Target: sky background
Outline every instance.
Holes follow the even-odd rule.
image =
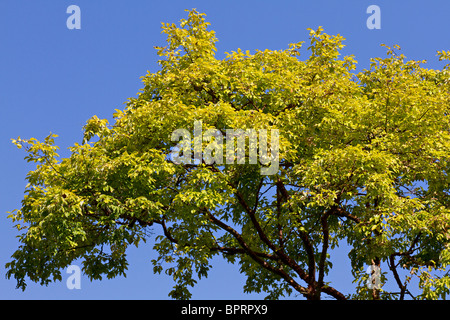
[[[427,60],[429,68],[443,68],[436,56],[436,50],[450,50],[450,0],[415,1],[411,0],[382,1],[378,0],[253,1],[241,0],[216,1],[74,0],[0,0],[0,220],[0,299],[165,299],[174,284],[169,276],[153,274],[151,260],[155,256],[151,249],[152,243],[128,250],[129,268],[127,277],[91,282],[83,275],[80,290],[69,290],[65,284],[69,274],[63,273],[63,280],[45,287],[29,282],[25,293],[15,288],[15,279],[6,280],[4,267],[17,247],[16,231],[6,212],[19,209],[26,183],[25,176],[34,167],[23,160],[25,152],[16,148],[10,139],[20,137],[43,139],[51,132],[60,135],[56,140],[61,156],[68,156],[67,148],[82,139],[82,127],[91,116],[96,115],[100,118],[112,119],[114,109],[124,109],[127,98],[134,97],[142,86],[140,78],[148,71],[156,72],[158,68],[156,52],[152,46],[165,46],[165,36],[161,34],[161,22],[178,23],[180,19],[187,18],[185,10],[194,8],[205,13],[219,41],[217,45],[217,58],[224,58],[224,53],[240,49],[244,50],[285,49],[289,43],[308,40],[308,29],[323,26],[327,34],[340,34],[346,38],[343,55],[354,54],[358,64],[358,71],[369,67],[370,57],[385,57],[385,50],[380,44],[399,45],[408,59]],[[202,279],[192,291],[194,299],[261,299],[265,294],[245,294],[242,289],[245,279],[239,274],[239,268],[215,258],[209,277]],[[353,289],[346,248],[340,248],[334,252],[334,268],[329,276],[335,287],[347,294]],[[66,27],[67,7],[74,4],[81,8],[81,30],[70,30]],[[369,30],[365,24],[369,16],[366,12],[369,5],[378,5],[381,10],[381,30]]]

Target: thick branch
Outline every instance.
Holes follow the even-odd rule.
[[[336,207],[333,207],[325,213],[321,218],[322,231],[323,235],[323,239],[322,250],[320,258],[318,267],[319,271],[318,282],[318,295],[320,298],[320,291],[323,286],[324,273],[325,269],[325,265],[327,252],[329,245],[329,234],[328,221],[327,221],[330,214],[334,211]]]
[[[392,253],[389,258],[389,269],[393,272],[394,278],[400,290],[400,300],[404,300],[404,295],[406,290],[406,286],[402,284],[401,280],[397,271],[395,264],[395,257]]]
[[[311,287],[315,280],[315,271],[316,273],[315,260],[314,249],[312,244],[309,239],[307,232],[299,230],[299,236],[304,246],[307,255],[308,261],[308,275],[309,279],[310,289],[315,290]],[[279,179],[276,184],[278,189],[285,200],[286,201],[290,200],[290,196],[285,187],[282,181]],[[290,205],[289,206],[290,212],[295,213]],[[301,223],[300,219],[298,222]]]
[[[308,290],[299,284],[283,270],[279,268],[276,268],[260,258],[257,253],[252,250],[237,231],[223,222],[216,218],[212,213],[205,209],[204,211],[208,216],[211,221],[218,226],[229,233],[234,237],[249,256],[255,261],[263,267],[268,270],[280,276],[286,281],[295,289],[299,292],[305,295],[308,295]]]
[[[339,300],[346,300],[347,298],[340,292],[333,288],[328,286],[327,287],[323,287],[324,267],[329,239],[328,241],[329,235],[327,220],[329,215],[340,213],[345,211],[334,205],[322,218],[322,227],[324,231],[324,240],[322,254],[319,264],[319,280],[317,285],[319,289],[319,295],[320,291],[328,294]],[[314,249],[309,239],[307,232],[301,231],[299,235],[304,245],[308,258],[308,273],[310,286],[310,290],[314,291],[313,285],[315,281],[315,264]],[[279,179],[276,183],[281,193],[286,200],[286,201],[291,198],[282,181]],[[345,215],[353,220],[359,222],[359,219],[348,214]],[[290,205],[289,206],[289,210],[293,213],[295,213]]]

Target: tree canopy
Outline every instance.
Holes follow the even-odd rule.
[[[354,56],[341,57],[344,37],[327,35],[323,29],[309,30],[308,56],[300,60],[303,42],[290,44],[286,50],[233,51],[220,60],[215,57],[217,38],[202,13],[192,9],[179,25],[163,23],[162,30],[167,36],[167,46],[157,48],[160,70],[142,77],[143,87],[137,96],[129,99],[124,110],[115,110],[113,124],[94,116],[84,125],[84,142],[70,146],[70,157],[60,158],[52,133],[43,141],[17,138],[12,141],[27,152],[26,160],[37,164],[26,176],[28,183],[20,208],[9,213],[19,232],[20,245],[7,266],[7,277],[15,277],[18,288],[25,289],[28,280],[44,285],[61,278],[61,271],[77,258],[82,260],[82,271],[91,279],[110,278],[125,274],[127,269],[127,248],[152,238],[158,258],[152,260],[154,272],[172,275],[175,285],[169,295],[177,299],[191,298],[189,289],[212,268],[211,259],[218,254],[231,263],[237,263],[245,279],[244,292],[266,292],[270,299],[297,293],[308,299],[318,299],[328,296],[337,299],[443,299],[449,291],[450,196],[448,175],[450,150],[449,112],[449,65],[439,70],[423,68],[424,61],[407,60],[398,46],[386,47],[387,57],[371,59],[369,68],[357,73]],[[237,159],[236,154],[225,152],[225,144],[214,144],[214,156],[226,155],[227,161],[208,162],[202,157],[178,163],[170,155],[184,147],[184,154],[198,146],[203,150],[219,139],[214,135],[180,145],[172,133],[182,128],[193,134],[196,122],[201,121],[202,129],[225,134],[227,129],[279,131],[278,141],[267,138],[272,160],[276,143],[277,169],[273,174],[263,174],[268,165],[260,158],[252,161],[250,143],[240,147],[245,157]],[[344,293],[328,275],[332,268],[333,248],[347,244],[356,290]],[[381,289],[368,286],[366,268],[371,265],[381,269]],[[449,59],[450,52],[437,52],[440,60]],[[388,281],[397,288],[393,291],[385,290]]]

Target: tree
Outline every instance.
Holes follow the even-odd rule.
[[[398,46],[387,47],[387,57],[372,59],[369,69],[356,73],[353,55],[340,58],[343,36],[329,36],[320,28],[310,31],[309,55],[304,61],[299,58],[302,42],[290,44],[287,50],[226,53],[224,60],[215,58],[215,32],[210,30],[203,14],[193,10],[178,25],[163,23],[162,28],[167,37],[167,46],[157,48],[161,70],[142,76],[144,86],[136,98],[130,98],[124,111],[116,109],[114,125],[94,116],[85,125],[83,143],[70,147],[70,157],[60,159],[52,133],[42,143],[34,139],[17,139],[12,142],[28,151],[25,159],[38,164],[27,176],[28,183],[21,208],[9,214],[20,233],[20,246],[7,265],[7,278],[14,277],[19,288],[26,289],[26,278],[44,285],[61,278],[61,271],[75,259],[83,260],[83,272],[93,280],[125,274],[127,267],[126,248],[146,240],[155,231],[154,248],[159,256],[152,261],[154,272],[170,274],[175,282],[171,297],[183,300],[191,296],[188,289],[209,272],[211,257],[218,255],[239,266],[246,279],[244,292],[266,292],[272,300],[288,294],[300,294],[309,299],[319,299],[326,294],[336,299],[435,299],[445,297],[449,290],[450,278],[446,272],[450,260],[449,243],[450,200],[448,175],[450,150],[449,114],[449,65],[437,70],[422,68],[423,61],[406,61]],[[227,128],[239,132],[279,132],[279,140],[266,139],[270,150],[266,158],[278,160],[276,173],[264,174],[262,170],[269,165],[261,158],[251,161],[251,142],[227,153],[220,137],[227,136]],[[331,269],[333,248],[346,243],[350,248],[351,271],[357,284],[355,292],[345,293],[333,286],[333,280],[326,277]],[[394,291],[366,285],[368,265],[380,271],[383,286],[389,281],[399,288]],[[212,134],[189,141],[173,135],[179,128],[195,134],[195,121]],[[173,154],[189,156],[192,149],[197,156],[191,161],[174,161]],[[216,162],[197,157],[208,148]],[[440,60],[449,59],[450,52],[437,52]],[[414,292],[410,287],[412,277],[419,279]]]

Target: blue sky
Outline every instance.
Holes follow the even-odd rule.
[[[408,59],[427,59],[429,68],[440,68],[444,65],[436,59],[436,50],[450,50],[450,21],[448,17],[450,2],[443,0],[421,1],[343,0],[289,1],[239,0],[220,1],[70,0],[1,0],[0,5],[0,108],[2,124],[0,128],[0,242],[0,299],[165,299],[173,284],[170,277],[163,275],[153,275],[150,260],[154,257],[150,244],[129,251],[129,268],[127,278],[91,282],[83,276],[80,290],[69,290],[66,286],[67,275],[63,274],[63,281],[43,287],[30,282],[25,292],[16,290],[14,280],[6,280],[4,266],[17,246],[16,233],[5,212],[19,208],[25,186],[25,175],[32,167],[23,160],[25,154],[11,143],[10,139],[19,137],[43,139],[50,132],[58,134],[56,142],[61,148],[61,156],[68,156],[67,147],[82,140],[82,127],[90,116],[111,119],[115,108],[122,109],[127,98],[135,96],[141,86],[140,77],[151,71],[158,71],[157,57],[153,46],[164,45],[165,38],[161,33],[161,22],[177,22],[186,16],[184,9],[194,8],[205,13],[218,39],[218,58],[223,58],[226,50],[285,49],[289,43],[308,40],[308,28],[324,27],[326,33],[343,35],[346,39],[343,54],[354,54],[360,70],[368,67],[370,57],[384,56],[385,50],[380,44],[398,44]],[[217,260],[208,278],[201,281],[192,291],[194,299],[259,299],[264,295],[242,293],[244,280],[237,267]],[[352,288],[350,272],[347,268],[345,247],[335,253],[335,269],[331,275],[336,287],[346,293]],[[67,7],[74,4],[81,8],[81,30],[70,30],[66,27]],[[368,6],[374,4],[381,8],[381,30],[369,30],[366,25]]]

